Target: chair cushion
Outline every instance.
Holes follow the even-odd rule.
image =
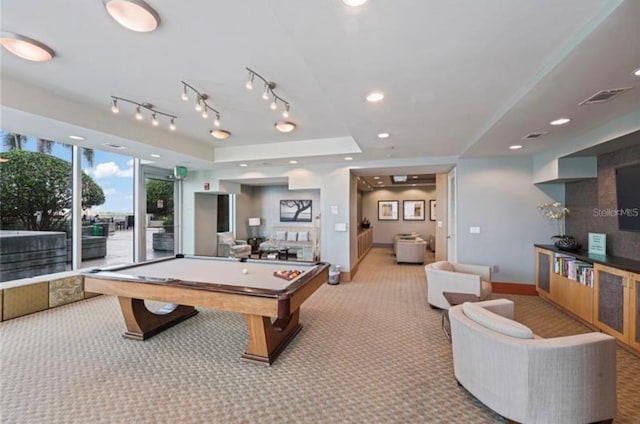
[[[295,232],[289,231],[291,232],[287,232],[286,241],[297,241],[297,232]]]
[[[297,240],[301,242],[308,242],[309,240],[309,232],[307,231],[302,231],[297,233]]]
[[[454,266],[450,262],[444,261],[440,261],[430,264],[430,268],[437,270],[450,271],[454,272],[455,270]]]
[[[232,233],[226,232],[224,233],[219,233],[218,238],[218,243],[221,244],[227,244],[232,246],[236,244]]]
[[[287,232],[285,231],[276,231],[276,240],[281,241],[286,241]]]
[[[533,339],[534,337],[533,332],[527,327],[517,322],[501,316],[471,302],[466,302],[461,306],[466,317],[479,324],[489,329],[508,336],[524,339]]]

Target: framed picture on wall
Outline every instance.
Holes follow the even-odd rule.
[[[425,200],[404,200],[403,203],[403,220],[414,221],[421,221],[425,220]]]
[[[382,201],[378,201],[378,221],[394,221],[399,219],[399,215],[398,211],[399,205],[399,201],[395,200],[386,200]]]
[[[436,200],[431,200],[429,201],[430,209],[430,221],[436,221]]]
[[[312,222],[312,200],[280,200],[280,222]]]

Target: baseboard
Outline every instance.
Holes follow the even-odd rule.
[[[513,283],[503,282],[492,282],[492,292],[502,294],[511,294],[522,295],[537,296],[536,286],[533,284]]]

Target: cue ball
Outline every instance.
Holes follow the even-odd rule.
[[[249,269],[245,268],[243,270],[242,268],[242,273],[244,274],[248,274],[248,270]]]

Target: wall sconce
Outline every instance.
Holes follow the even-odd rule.
[[[26,60],[38,62],[48,61],[52,59],[55,55],[54,51],[44,44],[30,38],[18,34],[2,31],[0,37],[0,44],[16,56]]]
[[[161,115],[170,118],[169,128],[172,132],[176,130],[175,120],[177,119],[177,116],[160,111],[154,108],[153,104],[147,103],[139,103],[134,101],[119,97],[115,96],[111,96],[112,102],[111,111],[115,114],[119,113],[118,101],[132,104],[136,106],[135,118],[140,121],[144,119],[142,112],[143,109],[150,112],[152,119],[151,121],[153,126],[158,126],[159,122],[156,115]]]
[[[188,91],[191,90],[196,96],[196,100],[194,110],[199,113],[203,119],[209,118],[209,111],[213,112],[215,116],[213,123],[214,127],[219,128],[221,125],[221,115],[219,111],[210,106],[207,102],[209,98],[208,94],[201,93],[192,86],[184,81],[180,81],[183,85],[183,90],[180,98],[184,101],[189,101],[189,95]],[[227,131],[223,130],[220,131],[227,133],[225,137],[217,137],[212,133],[216,130],[211,130],[210,132],[214,137],[223,139],[228,137],[231,134]]]
[[[284,107],[282,114],[283,118],[288,118],[290,110],[290,103],[279,96],[273,91],[276,87],[276,83],[272,81],[268,81],[258,73],[247,67],[246,70],[249,72],[247,81],[245,87],[249,90],[253,90],[253,82],[255,77],[258,77],[263,82],[264,86],[262,97],[265,101],[271,99],[270,108],[272,110],[276,110],[278,107],[278,102],[282,103]]]

